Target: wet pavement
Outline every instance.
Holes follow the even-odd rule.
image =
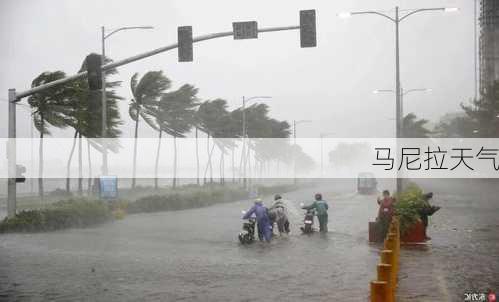
[[[10,234],[0,236],[0,301],[261,301],[368,301],[369,281],[375,278],[379,246],[367,243],[367,221],[376,214],[375,196],[355,195],[355,181],[307,189],[284,195],[289,200],[292,231],[290,236],[276,239],[270,244],[238,245],[237,236],[241,226],[240,212],[252,205],[249,200],[184,211],[130,215],[123,220],[87,229],[74,229],[50,233],[32,234]],[[473,203],[476,210],[470,215],[469,211],[470,203],[465,194],[446,194],[435,191],[435,204],[445,206],[432,220],[430,234],[433,238],[431,245],[423,249],[406,249],[402,250],[401,282],[399,291],[400,301],[457,301],[464,289],[476,290],[497,286],[498,233],[497,204],[484,196],[483,203]],[[299,229],[303,213],[298,206],[300,202],[309,200],[319,189],[330,202],[329,232],[325,237],[318,234],[307,236],[301,235]]]
[[[433,204],[443,207],[430,220],[428,232],[432,240],[425,247],[404,247],[401,257],[401,280],[399,286],[399,301],[464,301],[464,293],[485,293],[490,289],[499,293],[499,205],[498,190],[499,180],[459,180],[426,180],[418,182],[425,188],[435,193]]]

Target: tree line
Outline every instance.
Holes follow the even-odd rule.
[[[143,123],[157,132],[158,142],[155,157],[155,176],[154,187],[158,187],[159,162],[161,153],[161,138],[167,135],[173,138],[173,172],[172,187],[177,187],[177,138],[183,138],[193,132],[196,144],[197,184],[213,182],[213,152],[216,147],[220,152],[219,166],[221,183],[225,183],[225,158],[230,156],[232,163],[232,180],[236,180],[236,170],[240,171],[250,165],[252,157],[256,168],[263,169],[273,163],[278,167],[280,163],[291,163],[293,155],[298,157],[303,164],[298,167],[302,170],[311,169],[314,161],[298,147],[288,143],[272,146],[263,142],[265,138],[289,138],[291,132],[290,123],[269,117],[269,107],[265,104],[257,103],[245,108],[246,134],[238,168],[235,159],[236,142],[243,137],[242,121],[243,108],[228,111],[228,103],[225,99],[202,100],[199,96],[199,89],[191,84],[184,84],[177,89],[172,89],[172,81],[161,71],[148,71],[142,77],[136,72],[130,79],[130,100],[128,106],[129,117],[134,123],[134,149],[132,163],[132,188],[136,187],[137,151],[140,125]],[[80,79],[64,85],[56,86],[28,97],[28,103],[32,109],[33,124],[40,134],[39,151],[38,184],[40,198],[44,196],[43,179],[43,138],[51,133],[51,128],[70,129],[74,132],[72,145],[67,162],[66,192],[70,192],[70,169],[76,148],[78,145],[78,194],[83,193],[82,158],[82,138],[86,138],[89,172],[90,176],[92,166],[90,153],[92,149],[102,152],[102,139],[101,91],[90,91],[87,79]],[[122,86],[122,81],[107,81],[109,77],[117,73],[116,69],[106,71],[107,123],[106,138],[119,138],[122,133],[119,127],[124,124],[118,107],[126,98],[118,95],[116,89]],[[34,87],[63,78],[67,75],[62,71],[47,72],[42,73],[33,80],[31,86]],[[199,158],[200,147],[197,140],[201,134],[205,134],[208,159],[203,170]],[[115,152],[120,147],[106,143],[106,147]],[[91,186],[91,177],[88,177],[88,190]],[[79,71],[86,70],[85,61]],[[275,147],[279,148],[282,152],[275,152]]]

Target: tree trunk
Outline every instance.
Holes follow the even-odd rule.
[[[243,137],[242,142],[242,147],[240,160],[239,167],[240,181],[241,179],[243,183],[245,186],[246,182],[245,176],[244,174],[245,170],[244,167],[245,169],[244,163],[245,165],[245,157],[246,149],[245,144],[245,140]]]
[[[195,135],[196,153],[197,171],[197,184],[199,187],[200,183],[200,174],[199,176],[200,168],[199,158],[198,141],[198,129],[196,126],[195,131]]]
[[[155,189],[158,189],[158,168],[160,152],[161,143],[162,135],[162,130],[159,130],[158,144],[156,156],[155,165],[155,174],[154,185]]]
[[[177,178],[176,180],[177,166],[177,151],[176,138],[177,137],[173,136],[174,146],[174,158],[173,175],[173,181],[172,186],[174,190],[176,188]]]
[[[212,155],[215,145],[216,144],[213,144],[211,150],[210,152],[209,150],[208,157],[208,162],[204,173],[204,177],[206,180],[207,176],[208,170],[210,167],[211,159]]]
[[[251,166],[251,150],[248,143],[247,153],[245,159],[245,174],[246,178],[248,178],[249,187],[251,187],[252,178],[251,177],[252,173]],[[247,176],[246,173],[246,165],[247,167]]]
[[[39,151],[39,160],[38,181],[38,186],[39,196],[43,201],[44,195],[44,184],[43,180],[44,160],[44,143],[43,145],[44,136],[43,132],[44,124],[43,116],[41,116],[41,123],[42,123],[41,127],[42,131],[40,132]]]
[[[88,175],[88,182],[87,186],[88,186],[87,190],[87,194],[90,195],[91,195],[92,191],[91,189],[92,183],[92,168],[91,155],[91,151],[89,139],[87,137],[87,147],[88,165],[89,172]]]
[[[223,185],[224,181],[224,172],[223,168],[224,152],[222,147],[220,147],[220,163],[219,167],[220,171],[220,184]]]
[[[135,122],[134,142],[133,161],[132,181],[132,189],[135,188],[136,184],[136,170],[137,150],[137,145],[138,131],[140,112],[140,107],[138,107],[137,112],[137,118]]]
[[[67,164],[67,168],[66,186],[66,192],[69,193],[70,193],[70,169],[72,158],[73,156],[76,143],[76,139],[78,134],[78,132],[76,129],[74,136],[73,144],[71,149]]]
[[[82,160],[82,137],[81,133],[79,133],[78,138],[78,193],[81,197],[83,190],[83,183]]]
[[[231,153],[232,157],[232,182],[235,183],[235,165],[234,152],[234,148],[233,146],[231,150],[232,154]]]
[[[213,174],[212,157],[210,152],[209,160],[209,164],[210,176],[210,183],[213,183]],[[214,141],[213,144],[212,150],[211,152],[213,152],[213,149],[215,145]],[[208,142],[209,140],[209,135],[208,137]]]

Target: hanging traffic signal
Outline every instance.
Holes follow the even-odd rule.
[[[89,89],[92,90],[98,90],[102,89],[102,78],[101,59],[101,55],[100,55],[93,53],[86,57],[86,62],[87,74]]]
[[[192,26],[182,26],[178,28],[178,62],[193,62],[193,41]]]
[[[315,10],[301,10],[300,13],[300,42],[302,48],[309,47],[317,47],[316,34],[316,14]]]
[[[26,179],[27,178],[23,175],[26,171],[26,167],[22,165],[16,165],[16,183],[24,183]]]

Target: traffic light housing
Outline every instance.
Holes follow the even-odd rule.
[[[178,62],[193,62],[193,41],[192,26],[182,26],[178,28]]]
[[[16,165],[16,183],[24,183],[26,179],[27,178],[23,175],[26,171],[26,167],[22,165]]]
[[[317,47],[316,34],[316,10],[301,10],[300,13],[300,43],[302,48],[311,47]]]
[[[102,88],[102,72],[101,55],[100,55],[93,53],[86,57],[86,62],[87,74],[89,89],[92,90],[101,90]]]

